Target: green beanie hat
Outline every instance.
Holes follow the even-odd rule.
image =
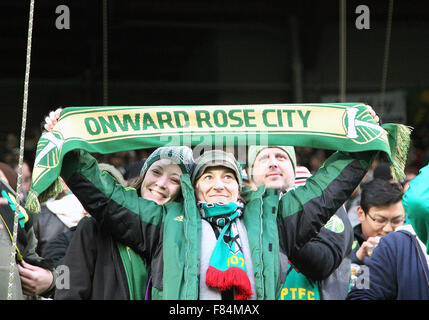
[[[268,148],[277,148],[281,149],[287,153],[291,161],[294,171],[294,175],[296,172],[296,155],[295,150],[293,146],[255,146],[253,145],[248,148],[248,163],[249,175],[249,179],[252,179],[253,173],[253,166],[257,156],[261,150]]]
[[[193,185],[203,174],[206,168],[210,167],[221,166],[226,167],[232,170],[235,174],[239,187],[240,191],[242,187],[242,181],[241,166],[235,158],[233,154],[229,153],[219,150],[213,150],[204,153],[200,157],[195,160],[195,167],[191,179]]]

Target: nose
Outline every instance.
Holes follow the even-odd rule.
[[[213,188],[217,190],[221,190],[224,189],[224,184],[221,178],[219,177],[218,176],[214,182]]]
[[[394,229],[393,229],[391,221],[388,221],[384,227],[383,226],[383,230],[386,234],[394,231]]]
[[[165,175],[163,175],[156,180],[156,182],[155,182],[157,186],[161,188],[165,188],[166,186],[167,181],[168,179],[167,175],[163,174]]]
[[[269,159],[268,160],[268,164],[269,168],[274,168],[278,167],[278,161],[275,156],[270,155]]]

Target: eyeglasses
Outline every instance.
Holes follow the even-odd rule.
[[[369,216],[375,223],[378,227],[383,227],[388,223],[389,223],[393,226],[391,227],[396,227],[400,225],[405,219],[405,217],[404,216],[393,218],[395,219],[390,219],[390,220],[380,216],[375,218],[373,217],[368,213],[367,212],[367,216]]]

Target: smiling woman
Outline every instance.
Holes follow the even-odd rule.
[[[141,186],[141,193],[142,197],[148,200],[152,200],[159,204],[163,204],[176,198],[180,190],[180,175],[183,173],[178,165],[169,159],[161,159],[152,164],[146,173]]]
[[[219,150],[214,150],[205,153],[196,160],[195,164],[195,168],[192,175],[192,182],[195,187],[195,192],[197,201],[203,201],[211,204],[219,202],[224,204],[237,201],[240,197],[240,193],[242,186],[242,178],[240,169],[240,165],[236,160],[233,155]]]
[[[185,172],[190,172],[193,166],[192,153],[191,149],[184,147],[176,147],[161,147],[155,150],[148,158],[141,169],[140,176],[132,181],[129,185],[137,190],[138,195],[148,200],[155,201],[157,204],[162,205],[170,201],[180,200],[180,176]]]
[[[151,295],[152,277],[150,266],[133,250],[115,241],[109,233],[102,232],[102,224],[97,223],[95,219],[88,217],[79,223],[70,245],[70,249],[64,260],[64,265],[68,266],[71,274],[70,283],[70,288],[56,289],[55,300],[77,299],[88,300],[132,300],[149,299]],[[129,183],[130,188],[126,188],[129,192],[135,193],[138,197],[151,200],[158,205],[165,205],[172,202],[180,202],[184,200],[181,194],[180,176],[184,173],[189,173],[193,165],[192,152],[188,147],[159,147],[147,158],[140,172],[140,176]],[[120,182],[116,188],[125,188]],[[101,174],[110,178],[109,172]]]
[[[215,167],[210,167],[205,170],[203,174],[198,180],[196,184],[196,197],[198,201],[204,201],[208,203],[227,203],[239,200],[238,199],[239,193],[239,186],[232,170],[224,167],[217,166]]]

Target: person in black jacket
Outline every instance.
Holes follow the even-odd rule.
[[[68,246],[69,246],[77,228],[77,226],[75,226],[59,234],[46,244],[45,251],[45,258],[49,260],[55,268],[63,264],[64,259]]]
[[[74,234],[77,228],[77,221],[75,225],[70,226],[70,228],[66,228],[63,232],[57,232],[51,231],[51,236],[49,240],[45,240],[45,244],[41,247],[44,258],[45,257],[51,261],[55,267],[63,264],[65,254],[67,249],[70,244]],[[105,163],[101,163],[97,166],[99,166],[100,170],[104,171],[112,175],[116,180],[119,184],[125,185],[126,183],[121,173],[113,166],[109,164]],[[49,229],[53,229],[61,223],[60,219],[57,218],[57,223],[55,223],[55,215],[49,213],[45,219],[51,219],[47,221],[54,221],[49,225]],[[83,212],[82,217],[86,216],[88,215],[76,198],[72,194],[74,203],[70,203],[70,205],[73,205]],[[62,185],[66,186],[65,183]],[[76,211],[76,208],[73,210]],[[64,209],[61,211],[65,211]]]
[[[329,300],[327,299],[344,300],[348,292],[350,260],[346,257],[350,256],[353,239],[352,228],[347,216],[344,206],[341,206],[324,229],[323,227],[318,235],[299,250],[293,252],[294,262],[289,264],[288,275],[282,294],[282,299],[307,299],[311,300],[316,299]],[[248,154],[248,173],[253,184],[257,187],[264,185],[268,188],[279,189],[283,192],[295,187],[295,179],[298,178],[298,185],[304,185],[305,180],[312,175],[305,167],[297,166],[294,147],[284,146],[262,147],[250,146]],[[332,279],[327,279],[335,273]]]
[[[46,256],[52,260],[56,267],[62,265],[66,266],[70,271],[70,285],[63,288],[57,288],[54,300],[76,299],[89,300],[129,300],[129,294],[125,272],[118,249],[110,234],[103,231],[100,224],[92,217],[86,216],[80,220],[76,227],[60,234],[46,245]],[[118,183],[125,185],[125,181],[119,171],[112,166],[108,166],[105,164],[99,164],[100,169],[112,175]]]
[[[73,195],[62,180],[64,190],[53,199],[48,200],[47,202],[41,205],[41,212],[35,215],[34,224],[34,231],[38,241],[36,252],[41,256],[45,257],[47,253],[46,250],[48,243],[61,234],[70,230],[70,228],[75,227],[77,224],[86,214],[85,210],[74,194]]]

